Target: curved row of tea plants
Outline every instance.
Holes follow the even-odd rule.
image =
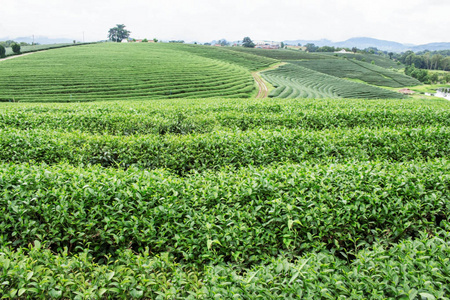
[[[0,101],[10,101],[61,102],[130,99],[217,97],[248,97],[257,90],[249,69],[222,60],[206,58],[186,51],[184,47],[161,44],[135,44],[127,45],[110,43],[73,47],[37,53],[33,55],[3,62],[0,71]],[[248,55],[247,59],[253,63],[247,66],[253,68],[268,66],[273,60],[265,60],[259,57]]]
[[[255,298],[278,299],[294,298],[311,299],[321,298],[325,299],[352,298],[448,299],[450,280],[450,268],[448,262],[450,258],[450,238],[448,232],[443,231],[430,239],[425,231],[415,240],[407,240],[388,247],[376,243],[373,248],[358,252],[353,262],[349,263],[325,252],[309,254],[303,257],[289,258],[280,257],[265,261],[249,269],[242,269],[231,265],[219,266],[208,266],[202,271],[181,265],[168,252],[158,256],[151,255],[148,248],[142,255],[136,255],[129,250],[124,251],[117,257],[105,264],[96,263],[88,250],[77,256],[68,256],[67,249],[61,254],[54,254],[37,243],[29,248],[13,251],[4,247],[0,248],[0,268],[4,270],[0,275],[0,279],[3,283],[0,288],[4,298],[68,298],[111,299],[124,298],[161,299],[215,299],[251,299]]]
[[[256,48],[234,47],[228,48],[235,52],[240,52],[252,54],[260,56],[274,59],[283,61],[296,60],[301,60],[305,59],[310,60],[327,59],[331,58],[329,56],[325,56],[321,54],[315,53],[310,53],[302,51],[295,50],[279,49],[273,50],[275,49],[260,49]]]
[[[319,72],[300,66],[291,63],[282,66],[276,69],[268,71],[262,73],[263,78],[265,79],[276,87],[270,94],[269,97],[288,98],[324,98],[331,97],[376,99],[385,98],[404,98],[404,96],[395,92],[365,84],[350,81],[342,79]]]
[[[360,160],[407,161],[415,159],[424,159],[448,157],[450,153],[450,127],[439,127],[425,126],[414,128],[405,127],[373,129],[361,128],[309,131],[301,129],[253,130],[241,131],[221,131],[204,134],[124,136],[94,135],[77,132],[64,133],[57,131],[2,129],[0,133],[0,161],[17,162],[44,162],[50,164],[66,162],[76,165],[99,164],[105,167],[125,167],[134,166],[147,169],[166,168],[178,174],[186,174],[194,171],[215,170],[225,167],[235,168],[243,166],[255,166],[287,163],[341,161],[352,159]]]
[[[328,60],[315,60],[292,62],[298,65],[323,73],[341,78],[347,78],[358,79],[370,84],[380,86],[395,87],[393,88],[418,85],[422,84],[418,80],[400,73],[396,72],[366,63],[351,60],[337,59],[330,59]]]
[[[368,102],[363,100],[349,100],[343,101],[326,99],[318,100],[284,100],[275,98],[268,100],[235,99],[224,100],[208,99],[160,101],[150,101],[104,102],[61,104],[44,104],[37,106],[33,104],[6,104],[0,112],[0,128],[4,129],[13,128],[25,130],[36,129],[64,131],[68,132],[78,130],[86,133],[120,135],[205,133],[221,130],[245,130],[261,128],[268,129],[279,127],[319,130],[337,128],[369,127],[373,128],[407,126],[411,127],[424,126],[450,126],[450,102],[418,102],[411,100],[376,100]]]
[[[5,298],[107,298],[165,299],[188,298],[340,298],[444,298],[448,293],[448,225],[450,213],[450,102],[403,99],[380,100],[322,99],[228,99],[178,100],[75,103],[0,103],[0,294]],[[35,249],[25,250],[32,243]]]
[[[401,69],[405,67],[405,66],[397,61],[388,58],[383,56],[373,54],[365,53],[367,54],[359,53],[353,54],[331,53],[322,53],[320,54],[331,56],[333,56],[346,59],[355,59],[359,61],[370,63],[373,61],[375,65],[379,66],[386,69]]]
[[[22,248],[37,239],[52,250],[59,251],[64,247],[75,253],[88,247],[97,259],[128,247],[138,252],[147,247],[153,255],[168,251],[184,262],[194,263],[230,261],[248,265],[284,253],[295,255],[314,249],[331,249],[353,254],[381,238],[385,244],[414,236],[420,231],[432,231],[442,226],[442,220],[449,222],[450,196],[450,163],[443,158],[424,162],[384,163],[350,161],[344,164],[316,164],[287,165],[271,168],[243,168],[236,171],[224,169],[217,172],[207,172],[182,178],[175,176],[164,170],[142,171],[132,168],[125,171],[95,167],[73,167],[66,165],[48,166],[44,165],[32,166],[25,164],[0,164],[0,199],[2,232],[1,243]]]

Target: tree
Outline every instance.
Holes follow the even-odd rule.
[[[391,60],[393,58],[391,57],[395,54],[393,52],[389,52],[388,55]]]
[[[319,47],[314,45],[313,43],[308,43],[304,46],[306,47],[306,51],[311,52],[316,52]]]
[[[117,24],[117,26],[109,29],[108,36],[109,40],[113,41],[114,42],[120,42],[124,39],[130,38],[129,37],[131,32],[125,29],[125,25],[121,24]]]
[[[358,50],[358,48],[357,47],[353,47],[352,50],[352,52],[356,54]]]
[[[249,38],[251,37],[244,37],[243,42],[243,47],[252,48],[256,47],[255,46],[255,45],[251,39]]]
[[[141,41],[144,42],[148,42],[148,40],[149,39],[145,38]]]
[[[14,53],[16,54],[20,54],[20,48],[21,50],[20,44],[16,43],[15,43],[11,45],[11,47]]]
[[[281,42],[281,48],[284,49],[285,47],[285,46],[284,42]]]
[[[6,50],[4,46],[0,45],[0,58],[4,58],[6,55]]]
[[[219,44],[222,46],[229,46],[229,42],[225,39],[222,39],[218,41],[218,45]]]

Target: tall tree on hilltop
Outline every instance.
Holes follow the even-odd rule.
[[[255,46],[255,45],[251,39],[249,38],[251,37],[244,37],[243,42],[243,47],[254,48]]]
[[[113,41],[114,42],[120,42],[124,39],[130,38],[129,37],[131,32],[125,29],[125,25],[123,24],[117,24],[117,26],[109,29],[108,36],[109,40]]]

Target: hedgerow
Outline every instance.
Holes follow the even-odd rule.
[[[3,270],[0,277],[3,282],[0,288],[4,298],[12,298],[17,297],[39,299],[49,298],[100,299],[132,298],[139,299],[250,299],[257,298],[280,299],[294,298],[317,299],[371,298],[430,299],[448,299],[450,271],[448,261],[450,259],[449,236],[447,232],[441,232],[431,239],[424,231],[417,240],[407,240],[389,247],[376,243],[372,249],[361,250],[351,263],[324,252],[314,253],[292,259],[287,257],[273,258],[246,270],[233,265],[215,266],[206,266],[203,271],[180,265],[169,252],[153,257],[147,249],[137,255],[128,250],[123,251],[118,257],[109,260],[107,264],[97,264],[87,249],[77,256],[68,256],[67,248],[62,254],[55,255],[38,243],[33,246],[15,251],[5,247],[0,248],[0,266]]]
[[[200,171],[228,166],[233,168],[252,165],[264,165],[284,163],[343,161],[353,158],[361,161],[370,160],[403,161],[414,159],[422,159],[448,157],[449,153],[450,129],[446,127],[425,127],[407,128],[392,128],[373,129],[361,128],[312,131],[289,129],[269,130],[223,131],[204,134],[172,135],[156,135],[117,137],[105,135],[91,135],[77,132],[63,133],[56,131],[28,130],[24,131],[12,129],[0,130],[0,161],[25,162],[44,162],[50,164],[65,162],[77,165],[84,164],[99,164],[105,167],[120,167],[125,168],[132,166],[148,169],[166,168],[178,174],[186,174],[193,171]]]
[[[122,249],[131,248],[138,251],[147,246],[152,253],[169,252],[186,262],[195,263],[229,261],[250,264],[284,252],[300,254],[307,250],[326,248],[353,253],[372,244],[378,238],[387,243],[417,235],[418,231],[433,230],[441,225],[442,221],[448,221],[450,177],[450,165],[445,158],[424,163],[396,163],[392,164],[352,162],[341,164],[315,165],[311,164],[289,165],[271,168],[245,168],[235,171],[225,169],[218,172],[208,172],[181,178],[163,170],[143,171],[132,168],[125,171],[95,167],[39,166],[3,164],[0,169],[2,241],[14,247],[23,247],[35,240],[43,242],[54,251],[59,251],[66,247],[76,253],[87,247],[97,259]]]

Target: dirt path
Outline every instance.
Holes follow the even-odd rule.
[[[33,54],[37,52],[29,52],[27,53],[26,53],[18,55],[9,56],[5,58],[1,58],[0,61],[0,62],[5,60],[12,59],[14,58],[23,56]]]
[[[257,96],[254,98],[259,99],[267,98],[269,93],[268,88],[265,82],[262,78],[260,73],[266,71],[275,69],[287,63],[280,63],[276,65],[266,69],[255,72],[252,72],[252,75],[258,85],[259,89]]]

